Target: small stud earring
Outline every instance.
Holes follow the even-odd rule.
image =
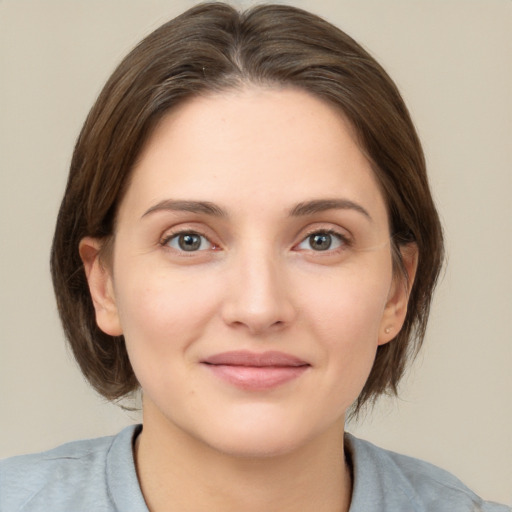
[[[386,327],[385,329],[385,333],[388,334],[391,332],[391,327]]]

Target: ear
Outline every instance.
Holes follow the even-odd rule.
[[[400,251],[406,276],[403,275],[401,271],[397,272],[393,279],[380,327],[378,341],[379,346],[387,343],[397,336],[405,320],[406,316],[409,298],[414,281],[416,273],[418,261],[418,249],[416,243],[410,243],[400,247]]]
[[[82,260],[89,287],[90,292],[96,315],[96,322],[99,328],[104,332],[112,336],[118,336],[122,334],[122,330],[119,318],[115,297],[111,270],[106,267],[101,260],[100,252],[103,242],[96,238],[86,237],[79,242],[79,253]]]

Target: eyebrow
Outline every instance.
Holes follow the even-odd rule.
[[[163,200],[150,208],[141,216],[144,217],[154,212],[161,211],[184,211],[194,213],[211,215],[217,217],[226,217],[227,213],[218,206],[213,203],[206,201],[173,200]]]
[[[366,209],[360,205],[352,201],[345,199],[318,199],[299,203],[290,211],[289,215],[294,217],[299,216],[304,216],[322,212],[333,209],[349,210],[353,210],[362,214],[369,220],[373,221],[372,217]]]
[[[296,217],[311,215],[333,209],[349,210],[353,210],[362,214],[371,221],[373,220],[367,210],[360,205],[352,201],[344,199],[318,199],[299,203],[289,211],[289,216]],[[142,215],[142,218],[152,213],[160,211],[184,211],[193,213],[210,215],[216,217],[228,217],[227,212],[214,203],[206,201],[178,200],[167,199],[162,201],[151,207]]]

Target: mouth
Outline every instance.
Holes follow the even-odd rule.
[[[232,351],[213,355],[200,362],[218,378],[229,384],[244,390],[260,391],[273,389],[300,377],[311,365],[307,362],[289,354],[273,351],[258,353],[246,351]]]

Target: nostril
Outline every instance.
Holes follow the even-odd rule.
[[[237,266],[237,272],[227,287],[220,312],[224,322],[230,326],[238,329],[242,326],[253,334],[259,334],[270,329],[277,330],[284,328],[294,319],[296,311],[288,289],[283,281],[283,277],[276,279],[276,270],[273,266],[268,264],[268,260],[260,258],[253,266]],[[263,267],[261,261],[267,262]]]

